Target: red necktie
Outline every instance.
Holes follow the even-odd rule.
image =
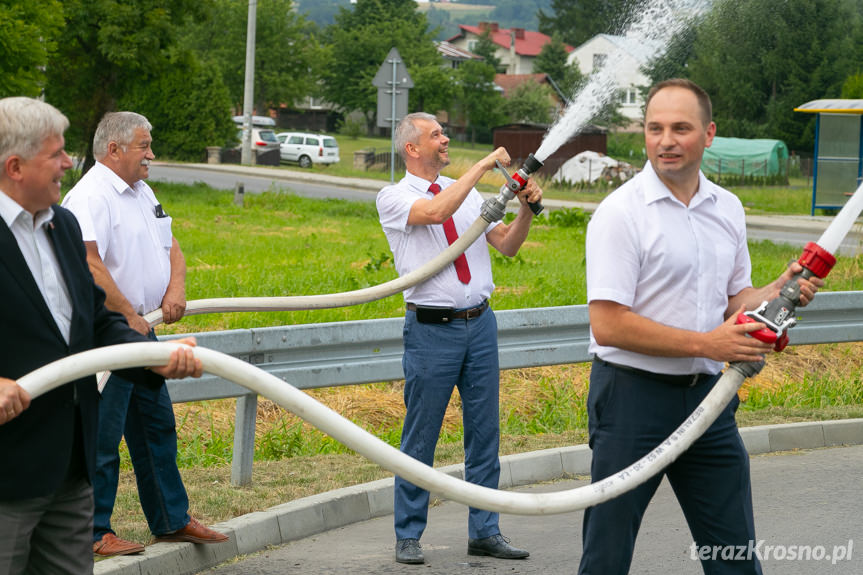
[[[454,260],[454,264],[458,278],[463,284],[469,284],[471,277],[469,267],[464,252]],[[453,220],[451,216],[443,225],[444,232],[448,242],[451,246],[459,237]],[[436,195],[442,190],[437,183],[433,183],[429,188],[430,192]]]

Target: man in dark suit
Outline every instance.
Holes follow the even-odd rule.
[[[60,197],[60,181],[72,164],[64,149],[63,135],[69,121],[51,105],[27,98],[0,98],[0,252],[0,417],[0,574],[43,573],[76,575],[93,571],[92,543],[93,495],[90,480],[93,474],[99,396],[93,375],[64,385],[33,400],[13,380],[57,359],[100,346],[149,340],[130,328],[123,317],[104,308],[105,293],[96,286],[89,271],[80,231],[74,216],[56,204]],[[161,386],[165,377],[200,376],[202,367],[189,348],[174,351],[167,366],[123,371],[123,375],[139,385]],[[183,342],[195,345],[192,338]]]

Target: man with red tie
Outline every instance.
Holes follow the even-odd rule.
[[[444,414],[454,387],[458,387],[462,403],[465,451],[465,480],[473,483],[497,489],[499,476],[499,370],[496,320],[487,300],[494,288],[487,242],[505,256],[514,256],[526,238],[534,215],[526,202],[541,202],[542,191],[531,179],[518,196],[522,206],[511,224],[495,223],[454,262],[432,278],[404,291],[406,310],[404,333],[405,417],[401,443],[401,451],[431,466]],[[410,273],[435,257],[478,219],[483,199],[474,187],[485,172],[494,168],[496,159],[509,166],[510,157],[502,146],[474,165],[458,181],[440,175],[440,170],[449,164],[448,138],[433,114],[416,113],[407,115],[395,129],[395,147],[404,159],[407,172],[402,180],[379,191],[376,201],[380,220],[394,256],[394,262],[399,275]],[[397,563],[424,564],[424,556],[419,542],[427,521],[429,492],[396,476],[394,503]],[[529,552],[511,546],[500,532],[497,513],[471,508],[469,513],[468,554],[513,559],[527,558]]]

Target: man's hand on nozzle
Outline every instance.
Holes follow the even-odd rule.
[[[517,196],[523,207],[527,207],[527,203],[541,203],[543,192],[533,179],[528,179],[527,183],[523,189],[518,192]]]
[[[496,166],[496,161],[500,161],[501,164],[505,166],[509,166],[511,162],[511,159],[508,153],[504,147],[498,147],[498,148],[481,160],[480,160],[479,164],[484,171],[493,170]]]
[[[203,369],[201,360],[195,357],[192,348],[196,346],[196,341],[194,337],[189,337],[173,341],[173,343],[183,344],[189,347],[184,347],[174,350],[171,354],[168,364],[162,366],[150,368],[156,373],[168,379],[181,379],[187,377],[199,377],[203,374]]]
[[[800,307],[804,307],[813,300],[819,288],[824,286],[824,280],[814,275],[807,279],[799,278],[796,280],[800,287]],[[804,268],[797,261],[793,261],[780,277],[777,283],[780,288],[797,274],[801,273]],[[777,289],[776,296],[779,294]]]
[[[763,342],[747,335],[748,333],[762,329],[766,327],[764,323],[759,322],[740,324],[736,323],[737,316],[745,311],[745,307],[741,306],[739,310],[731,315],[725,322],[713,330],[706,333],[707,339],[703,356],[718,361],[728,362],[739,361],[746,362],[763,360],[764,356],[773,350],[773,344]]]
[[[0,425],[7,423],[22,413],[22,411],[28,408],[30,404],[30,396],[28,392],[18,385],[15,381],[5,378],[0,378]]]

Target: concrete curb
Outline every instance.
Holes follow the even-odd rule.
[[[145,553],[135,556],[115,557],[96,563],[94,573],[98,575],[135,575],[192,574],[210,568],[239,555],[251,553],[361,521],[390,514],[393,510],[393,479],[389,478],[315,495],[228,520],[213,527],[231,537],[227,543],[213,545],[195,545],[188,543],[160,543],[147,546]],[[863,419],[784,424],[745,428],[740,430],[746,448],[752,455],[780,451],[863,444]],[[590,449],[586,444],[501,457],[500,488],[507,488],[579,475],[590,475]],[[444,472],[459,478],[463,478],[463,464],[439,468]]]

